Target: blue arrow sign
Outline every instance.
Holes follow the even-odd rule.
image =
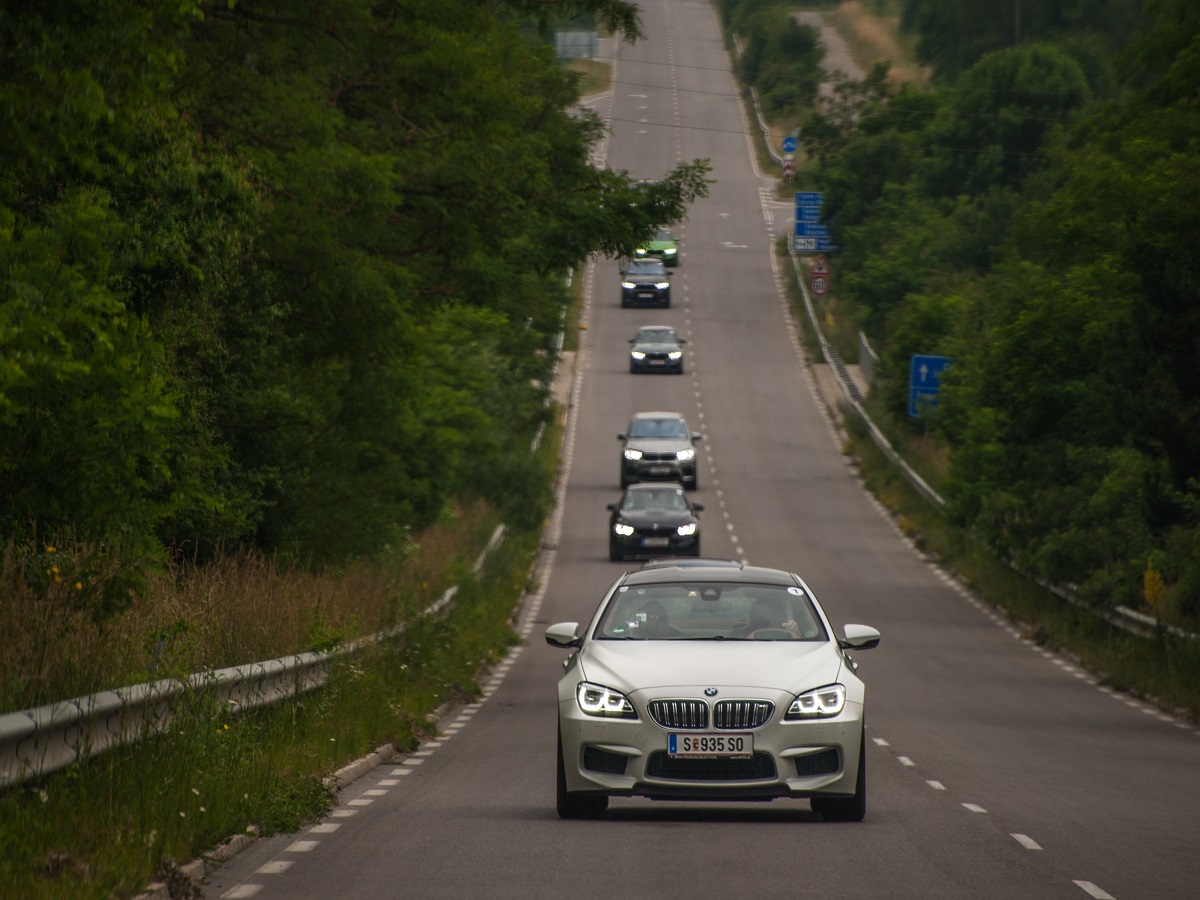
[[[794,153],[797,148],[797,141],[795,136],[787,136],[782,141],[782,149],[784,153]]]
[[[951,363],[948,357],[914,354],[911,361],[910,372],[908,415],[915,418],[920,417],[937,406],[937,395],[940,389],[941,372]]]

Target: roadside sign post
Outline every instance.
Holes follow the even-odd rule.
[[[836,252],[838,248],[829,235],[827,228],[820,221],[821,192],[795,192],[795,229],[793,237],[793,253],[821,253]]]
[[[951,362],[948,357],[914,354],[911,360],[909,390],[908,415],[914,418],[921,418],[937,406],[937,395],[940,389],[940,381],[941,373]]]

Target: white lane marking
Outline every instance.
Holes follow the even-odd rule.
[[[332,811],[331,816],[335,818],[348,818],[357,815],[358,809],[336,809]]]
[[[1083,880],[1075,880],[1074,883],[1096,900],[1116,900],[1112,896],[1091,882]]]
[[[373,798],[358,798],[353,800],[349,801],[348,806],[353,807],[367,807],[375,802]]]
[[[266,863],[257,870],[255,874],[259,874],[274,875],[281,874],[293,865],[293,861],[285,860],[279,860]]]
[[[264,885],[248,884],[243,884],[235,887],[222,895],[222,898],[229,898],[229,900],[243,900],[247,898],[253,897],[263,889]]]
[[[389,787],[397,785],[400,783],[399,779],[385,779],[378,782],[379,785],[383,787]]]
[[[342,826],[338,823],[320,823],[310,828],[310,833],[318,833],[322,834],[333,833]]]
[[[422,764],[425,760],[421,758],[412,758],[405,760],[404,765],[409,766],[418,766]]]
[[[905,756],[898,756],[897,760],[901,765],[909,767],[915,766],[915,764],[909,757]]]
[[[970,803],[964,803],[961,805],[969,811],[977,813],[986,813],[986,809],[976,804]]]
[[[374,797],[385,796],[390,792],[382,789],[373,789],[364,792],[364,796],[370,797]]]
[[[1039,844],[1027,835],[1016,833],[1012,833],[1011,836],[1024,847],[1029,850],[1039,850],[1043,849]]]
[[[886,739],[877,737],[878,738],[872,738],[875,744],[881,747],[885,747],[890,746],[889,742]]]
[[[935,790],[943,791],[947,789],[945,787],[941,782],[934,780],[928,780],[927,783],[929,786]]]
[[[412,774],[410,769],[399,768],[401,769],[395,769],[392,774],[396,776],[406,776]]]
[[[299,840],[294,842],[287,848],[285,852],[294,852],[299,853],[310,852],[314,849],[319,846],[320,842],[316,841]]]

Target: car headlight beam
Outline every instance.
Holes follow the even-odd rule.
[[[843,684],[833,684],[800,694],[792,702],[785,716],[785,720],[791,720],[834,717],[841,713],[844,708],[846,700],[846,690]]]
[[[689,461],[695,458],[695,448],[687,448],[677,452],[676,456],[678,461]]]
[[[635,282],[629,281],[623,281],[620,286],[625,290],[634,290],[636,286]]]
[[[633,461],[640,460],[642,457],[642,451],[635,449],[627,449],[624,450],[624,458]]]
[[[670,286],[670,281],[663,281],[655,283],[655,287],[659,290],[667,290]]]
[[[582,712],[590,716],[609,718],[636,719],[637,715],[632,705],[624,695],[617,691],[595,683],[581,682],[577,688],[577,701]]]
[[[627,537],[633,535],[635,531],[634,527],[624,523],[616,523],[613,527],[614,532],[618,535]]]
[[[645,352],[637,350],[634,350],[630,352],[632,358],[639,361],[644,360],[646,356]]]
[[[682,537],[690,536],[696,533],[697,529],[697,523],[693,522],[678,526],[677,530],[677,534]]]

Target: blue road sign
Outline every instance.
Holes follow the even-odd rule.
[[[920,417],[937,405],[937,395],[940,389],[940,381],[941,373],[951,362],[949,358],[941,356],[921,355],[914,354],[911,361],[910,372],[908,415],[915,418]]]
[[[797,207],[806,206],[810,206],[819,207],[822,200],[822,192],[795,192],[795,203]]]
[[[797,221],[795,227],[795,235],[798,237],[829,237],[829,233],[826,226],[818,222],[802,221]]]
[[[795,136],[787,136],[782,141],[782,149],[784,153],[794,153],[797,148],[797,140]]]

